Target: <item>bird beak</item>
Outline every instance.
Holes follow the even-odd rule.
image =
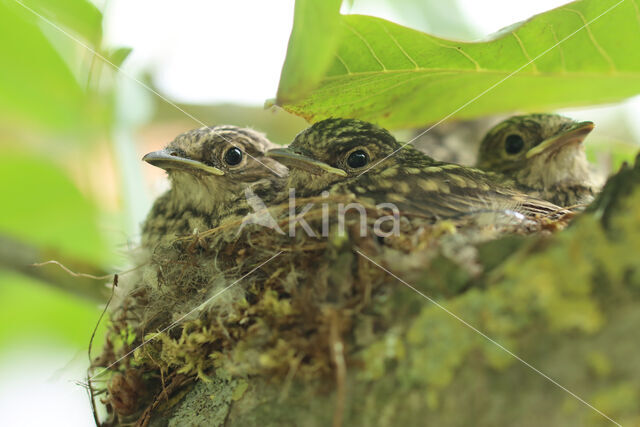
[[[526,158],[531,158],[549,150],[557,150],[569,144],[574,143],[580,144],[593,129],[595,123],[588,121],[577,123],[568,129],[554,136],[543,141],[539,144],[529,150],[526,154]]]
[[[224,171],[212,166],[207,165],[199,161],[182,157],[172,155],[165,149],[157,151],[151,152],[145,155],[142,160],[154,166],[167,170],[173,169],[184,170],[196,170],[219,176],[224,175]]]
[[[266,154],[268,157],[273,158],[286,166],[290,167],[303,169],[314,174],[319,174],[323,172],[327,172],[341,176],[346,177],[347,173],[341,169],[333,167],[325,163],[304,155],[299,154],[288,148],[278,148],[269,150]]]

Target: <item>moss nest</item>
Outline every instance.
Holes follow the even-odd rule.
[[[288,236],[288,205],[269,209],[285,234],[234,217],[217,228],[179,238],[147,255],[139,269],[122,279],[119,294],[110,308],[110,328],[102,355],[94,362],[91,373],[101,372],[93,383],[107,410],[103,425],[201,425],[204,419],[216,425],[286,424],[325,425],[329,423],[393,425],[392,421],[446,423],[457,406],[447,402],[467,394],[459,387],[471,368],[481,370],[486,386],[498,383],[493,373],[510,372],[516,359],[452,317],[452,313],[506,347],[536,358],[534,337],[547,334],[549,340],[598,335],[607,325],[610,301],[637,300],[640,289],[640,272],[635,252],[640,245],[638,214],[616,216],[615,211],[640,212],[640,191],[605,190],[595,207],[565,229],[570,217],[524,221],[496,212],[431,224],[417,217],[401,217],[398,235],[381,238],[372,233],[375,219],[387,213],[368,205],[367,235],[361,236],[359,215],[347,215],[343,234],[332,219],[327,237],[310,237],[298,227],[295,237]],[[590,352],[583,364],[605,372],[612,356]],[[320,208],[309,211],[304,217],[314,230],[320,230],[323,213]],[[507,398],[504,388],[501,402],[486,401],[486,410],[498,410]],[[507,411],[510,418],[487,418],[485,423],[520,420],[513,411]],[[630,404],[617,410],[625,417],[637,404]],[[620,386],[608,376],[603,381],[607,387]],[[521,399],[514,407],[525,408]]]

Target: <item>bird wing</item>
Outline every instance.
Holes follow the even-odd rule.
[[[530,218],[552,217],[561,216],[568,212],[560,207],[544,200],[533,197],[518,191],[496,177],[478,170],[457,165],[440,163],[427,165],[413,164],[400,162],[401,166],[397,166],[394,173],[388,171],[370,175],[364,174],[348,187],[355,194],[370,197],[378,203],[393,203],[403,212],[426,216],[435,220],[447,218],[454,218],[475,213],[488,212],[513,211]]]

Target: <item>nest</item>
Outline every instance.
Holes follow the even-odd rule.
[[[102,355],[93,362],[92,372],[100,374],[96,382],[106,395],[103,399],[109,418],[103,425],[130,423],[147,426],[153,414],[171,407],[193,381],[210,381],[213,377],[232,378],[260,377],[281,384],[293,381],[316,381],[328,388],[341,387],[346,367],[358,369],[361,351],[389,330],[396,319],[408,313],[390,312],[388,303],[402,284],[387,271],[400,271],[407,282],[424,281],[424,272],[429,270],[429,292],[433,298],[445,298],[466,292],[485,268],[476,246],[502,236],[549,233],[564,227],[569,218],[527,220],[502,212],[485,212],[433,224],[417,215],[399,217],[397,233],[391,234],[388,223],[383,236],[375,232],[376,219],[390,213],[364,203],[367,219],[363,224],[357,211],[344,216],[343,228],[337,220],[338,203],[346,204],[354,200],[346,196],[333,196],[329,199],[298,199],[298,206],[321,202],[303,216],[318,236],[312,237],[298,226],[294,237],[289,235],[290,207],[284,205],[271,208],[270,213],[276,220],[281,232],[241,218],[230,219],[217,228],[182,237],[147,254],[141,268],[121,281],[119,295],[110,308],[110,327]],[[460,281],[451,280],[450,270],[462,271]]]

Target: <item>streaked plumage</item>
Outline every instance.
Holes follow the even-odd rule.
[[[174,239],[179,235],[191,234],[196,230],[203,231],[215,227],[225,218],[231,215],[244,215],[250,211],[245,198],[245,189],[249,188],[267,203],[279,191],[286,180],[286,168],[274,160],[264,156],[265,151],[275,146],[262,134],[250,129],[227,126],[216,126],[190,130],[178,136],[163,150],[147,154],[143,159],[153,165],[166,169],[171,183],[171,189],[156,200],[143,226],[142,244],[150,248],[161,242]]]
[[[477,166],[488,171],[498,172],[515,182],[518,189],[531,195],[545,199],[562,206],[572,206],[591,202],[598,188],[586,157],[582,142],[593,128],[593,122],[577,122],[569,118],[554,114],[531,114],[520,116],[515,116],[498,124],[487,133],[480,146]]]
[[[290,167],[288,186],[296,189],[296,195],[313,196],[327,190],[333,193],[351,193],[378,203],[394,203],[402,212],[425,215],[433,219],[450,218],[482,211],[515,211],[529,217],[545,216],[562,211],[557,205],[524,194],[508,186],[494,175],[472,168],[436,161],[410,146],[403,148],[388,131],[366,122],[349,119],[328,119],[315,124],[298,135],[287,149],[270,150],[267,154]],[[355,167],[349,165],[362,163],[362,152],[367,159],[366,165]]]

